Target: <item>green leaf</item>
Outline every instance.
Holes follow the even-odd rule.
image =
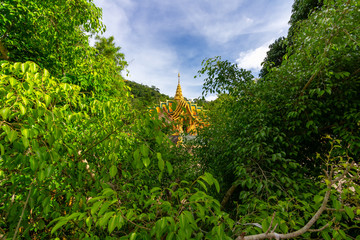
[[[105,202],[101,207],[99,213],[98,211],[98,216],[100,216],[105,212],[107,212],[105,211],[109,208],[110,204],[111,206],[113,202]]]
[[[29,140],[23,136],[21,138],[23,144],[25,148],[28,148],[30,144]]]
[[[108,219],[114,215],[115,213],[113,210],[112,212],[108,212],[105,214],[104,215],[101,219],[100,217],[99,224],[100,228],[101,227],[106,225],[108,221]]]
[[[306,128],[308,128],[312,125],[313,125],[314,122],[310,120],[310,122],[309,120],[306,124]]]
[[[345,233],[342,229],[339,229],[338,231],[340,235],[343,239],[347,239],[347,237]]]
[[[148,157],[149,152],[149,148],[144,144],[142,145],[141,146],[141,152],[144,157]]]
[[[51,102],[51,97],[49,95],[45,95],[45,101],[46,107],[47,105],[48,107]]]
[[[158,162],[158,166],[161,172],[162,171],[164,170],[164,165],[165,165],[161,155],[162,154],[158,152],[157,154]]]
[[[167,235],[166,240],[172,240],[174,237],[174,232],[171,232]]]
[[[6,121],[10,113],[10,108],[7,107],[2,109],[1,108],[0,113],[4,121],[5,120]]]
[[[28,63],[22,63],[21,66],[21,72],[24,74],[27,70],[29,66]]]
[[[7,135],[9,140],[11,143],[15,141],[16,140],[18,135],[16,131],[15,130],[11,130],[8,134],[9,135]]]
[[[30,167],[32,171],[36,171],[36,170],[38,167],[38,162],[36,158],[34,157],[30,157]]]
[[[45,171],[43,170],[39,171],[38,172],[38,179],[40,182],[44,180],[45,178]]]
[[[116,215],[112,216],[112,217],[108,223],[108,230],[110,234],[113,230],[114,230],[116,226],[116,222],[117,216]]]
[[[105,196],[109,196],[116,195],[116,193],[113,189],[109,188],[105,188],[102,192],[103,195]]]
[[[11,77],[9,81],[12,87],[14,87],[16,85],[17,81],[15,78]]]
[[[331,240],[331,238],[327,232],[323,231],[321,233],[323,238],[326,240]]]
[[[137,169],[142,167],[141,161],[140,158],[140,150],[138,149],[135,151],[134,151],[133,155],[134,159],[133,164],[132,162],[134,168],[138,168]]]
[[[47,178],[51,176],[53,172],[54,169],[52,165],[48,166],[45,170],[45,175]]]
[[[196,181],[205,189],[206,192],[207,190],[207,188],[204,182],[203,183],[200,179]]]
[[[37,71],[37,66],[34,62],[30,62],[32,63],[29,63],[30,70],[33,74],[34,73]]]
[[[85,222],[86,222],[86,224],[90,230],[91,227],[92,221],[92,218],[90,217],[88,217]]]
[[[103,201],[101,199],[101,201],[94,203],[92,207],[91,208],[91,214],[93,215],[96,213]]]
[[[206,172],[203,176],[200,177],[205,180],[210,186],[213,184],[213,177],[210,173]]]
[[[151,189],[150,192],[151,193],[153,193],[157,191],[161,191],[161,188],[159,187],[155,187]]]
[[[150,158],[148,157],[144,157],[142,160],[145,167],[148,167],[150,163]]]
[[[268,220],[268,218],[267,218],[263,220],[261,224],[262,225],[262,229],[265,233],[268,229],[270,224]]]
[[[5,154],[5,149],[3,145],[1,143],[0,146],[0,152],[1,156]]]
[[[342,204],[337,200],[333,200],[333,204],[336,210],[339,210],[341,208]]]
[[[7,125],[3,125],[2,128],[6,134],[9,134],[11,130],[11,128]]]
[[[112,178],[115,177],[118,171],[116,166],[114,165],[112,165],[109,170],[110,174],[111,179]]]
[[[220,192],[220,188],[219,183],[214,177],[213,181],[217,192],[219,193]]]
[[[135,240],[136,238],[136,234],[137,236],[136,232],[134,232],[130,235],[130,239],[128,240]]]
[[[68,222],[68,220],[66,219],[64,219],[60,221],[52,228],[51,233],[52,234],[57,230]]]
[[[283,233],[287,233],[288,231],[288,227],[285,221],[283,220],[281,220],[280,223],[280,229],[281,229]]]
[[[67,222],[68,221],[76,218],[82,214],[78,212],[74,212],[76,213],[73,213],[69,216],[66,217]]]
[[[20,70],[21,63],[20,62],[16,62],[14,65],[14,69],[17,71]]]
[[[105,196],[97,196],[99,197],[95,197],[88,200],[88,203],[91,203],[105,198]]]
[[[25,115],[26,111],[26,109],[20,102],[19,107],[21,115]]]
[[[169,175],[171,175],[173,171],[173,168],[170,162],[166,161],[166,164]]]
[[[315,195],[314,198],[315,203],[319,203],[325,198],[323,196]]]
[[[43,79],[45,79],[49,77],[50,75],[47,69],[44,69]],[[69,84],[65,84],[64,89],[65,87],[65,91],[66,89],[68,85]]]
[[[353,219],[354,217],[354,212],[352,208],[347,206],[344,206],[346,214],[351,218],[349,219]]]
[[[163,172],[159,172],[161,173],[158,175],[158,180],[160,183],[163,176]]]

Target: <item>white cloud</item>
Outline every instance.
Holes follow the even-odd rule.
[[[185,97],[194,98],[201,96],[202,79],[194,79],[193,77],[201,67],[201,61],[205,58],[220,55],[225,59],[234,60],[238,55],[237,63],[243,67],[252,70],[258,70],[270,43],[262,44],[278,37],[279,32],[287,31],[287,25],[291,12],[291,4],[293,0],[275,0],[270,4],[265,0],[240,0],[236,1],[228,0],[197,0],[167,1],[145,0],[140,1],[126,0],[94,0],[95,4],[103,9],[103,21],[107,28],[104,36],[108,37],[113,35],[117,45],[121,47],[129,64],[129,80],[148,85],[156,85],[163,93],[173,96],[175,92],[177,83],[177,73],[181,72],[181,84]],[[176,39],[176,33],[185,38]],[[245,50],[236,56],[241,48]]]
[[[174,52],[169,49],[143,48],[139,48],[138,50],[134,49],[131,49],[131,54],[132,60],[130,60],[128,68],[130,72],[129,79],[130,80],[145,84],[149,86],[153,85],[159,88],[163,93],[170,94],[169,89],[169,84],[175,87],[173,91],[177,90],[176,89],[178,68],[177,65],[178,60],[175,52]]]
[[[188,31],[201,35],[206,38],[209,43],[214,44],[225,44],[239,36],[244,35],[267,32],[276,32],[287,30],[288,26],[288,21],[290,17],[292,0],[285,0],[274,1],[270,3],[260,0],[254,1],[244,0],[240,1],[224,0],[201,1],[185,0],[174,6],[182,12],[183,16],[183,22]]]
[[[133,6],[131,4],[128,0],[114,1],[103,1],[95,0],[95,4],[103,9],[103,22],[106,26],[106,35],[112,35],[116,36],[116,41],[121,42],[121,43],[126,42],[126,37],[131,34],[132,30],[127,13]]]
[[[217,99],[217,95],[209,95],[204,98],[208,101],[212,101],[216,99]]]
[[[260,47],[243,52],[240,52],[239,57],[236,61],[239,67],[242,68],[249,70],[253,70],[258,71],[261,69],[261,64],[266,56],[267,51],[269,51],[269,47],[268,46],[274,41],[272,40],[268,42],[267,42],[261,46]]]

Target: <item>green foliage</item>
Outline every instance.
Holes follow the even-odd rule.
[[[269,71],[267,70],[273,68],[271,67],[276,67],[280,66],[283,60],[283,58],[286,53],[287,45],[286,40],[284,37],[280,37],[273,43],[269,45],[269,50],[267,53],[267,55],[264,60],[263,67],[259,73],[259,77],[264,77]]]
[[[307,19],[312,12],[320,9],[323,5],[323,1],[321,0],[295,0],[292,7],[292,14],[290,18],[289,24],[293,26],[299,21]]]
[[[130,88],[130,92],[133,96],[132,100],[131,100],[133,107],[139,111],[143,112],[148,111],[148,108],[157,105],[160,101],[165,102],[165,101],[170,99],[170,97],[164,94],[160,93],[159,89],[154,86],[149,87],[146,85],[141,84],[131,81],[126,81],[126,85]]]
[[[358,40],[359,7],[356,1],[327,1],[323,8],[301,23],[288,57],[281,66],[257,80],[247,71],[219,57],[205,60],[199,74],[207,74],[204,92],[218,92],[219,98],[211,104],[210,119],[211,125],[202,131],[191,151],[173,145],[166,133],[172,126],[151,113],[141,114],[131,105],[130,92],[120,73],[126,63],[112,39],[100,38],[96,48],[89,47],[85,32],[97,32],[102,28],[99,19],[100,10],[90,1],[63,1],[52,3],[41,1],[4,1],[0,7],[4,19],[0,47],[2,59],[19,60],[24,62],[0,61],[0,238],[11,239],[187,239],[237,239],[276,230],[276,234],[290,234],[302,229],[319,211],[323,211],[311,227],[322,228],[320,232],[303,231],[302,238],[346,239],[358,237],[360,190],[358,181],[359,167],[353,161],[358,162],[359,156],[359,50]],[[151,90],[138,91],[149,103],[162,98],[154,86]],[[133,85],[132,91],[143,88]],[[25,62],[31,58],[39,63]],[[28,30],[20,29],[22,23]],[[74,16],[69,20],[63,16]]]
[[[114,40],[113,36],[108,39],[96,36],[95,48],[90,48],[89,54],[90,58],[88,58],[86,62],[82,62],[79,66],[61,78],[62,82],[70,83],[78,85],[81,87],[81,92],[93,98],[107,99],[117,97],[124,97],[125,93],[128,97],[129,95],[125,89],[127,88],[124,83],[124,80],[121,73],[127,65],[127,63],[124,58],[124,54],[119,52],[121,48],[115,46]]]
[[[255,80],[248,72],[227,61],[222,61],[218,57],[204,61],[199,74],[207,74],[203,91],[222,93],[216,102],[215,111],[210,111],[210,126],[201,133],[197,143],[202,147],[196,149],[195,153],[205,171],[211,172],[219,181],[224,194],[233,185],[238,186],[232,194],[227,208],[231,209],[235,207],[231,202],[236,201],[239,216],[246,222],[254,221],[254,217],[259,215],[270,216],[275,209],[269,210],[276,202],[284,209],[309,202],[309,197],[316,195],[315,202],[319,203],[322,196],[317,194],[322,188],[316,177],[321,174],[325,167],[324,161],[317,157],[317,153],[323,155],[330,151],[330,145],[324,140],[325,136],[341,139],[341,145],[346,146],[347,154],[358,161],[359,157],[360,116],[359,79],[359,46],[356,40],[359,35],[359,29],[356,25],[360,22],[359,7],[356,1],[340,1],[326,3],[322,10],[314,13],[299,25],[299,30],[295,36],[293,46],[288,51],[292,53],[280,66],[269,73],[263,78]],[[350,230],[344,230],[346,234],[357,236]],[[351,229],[352,222],[346,223],[340,222]],[[288,230],[296,230],[295,223]],[[301,209],[310,212],[310,206]],[[283,217],[290,218],[289,211]],[[284,231],[288,228],[284,226]]]
[[[123,53],[120,53],[120,51],[121,47],[116,47],[114,41],[114,37],[112,36],[108,38],[108,39],[104,37],[96,36],[95,48],[97,49],[99,54],[109,59],[112,59],[119,68],[120,71],[124,69],[124,67],[128,65],[125,61],[125,57]]]
[[[287,46],[292,46],[295,40],[295,34],[299,31],[299,27],[302,21],[307,19],[313,12],[320,10],[323,5],[323,0],[295,0],[292,7],[292,14],[289,22],[290,26],[287,37],[286,38],[282,37],[278,38],[275,42],[269,45],[269,50],[264,60],[262,68],[259,75],[260,77],[264,77],[268,73],[271,68],[280,66],[286,54],[291,55],[291,51],[287,53]]]
[[[98,37],[95,48],[91,47],[88,42],[89,33],[94,34],[106,30],[100,21],[101,9],[96,7],[92,1],[85,0],[77,1],[58,1],[52,2],[28,0],[26,1],[6,1],[1,4],[0,8],[4,21],[0,21],[0,46],[2,54],[2,59],[23,62],[30,60],[47,69],[54,76],[61,78],[61,82],[75,84],[81,87],[81,92],[99,99],[109,98],[109,96],[115,96],[122,97],[124,93],[123,79],[120,73],[127,64],[123,54],[119,52],[120,48],[114,46],[113,38],[106,39]]]
[[[0,227],[10,238],[14,235],[18,222],[20,227],[17,234],[26,238],[48,238],[52,236],[65,236],[71,234],[78,239],[87,236],[99,237],[107,235],[103,225],[111,232],[117,227],[119,231],[122,225],[115,225],[115,217],[120,217],[123,212],[127,223],[122,226],[128,230],[134,220],[140,225],[144,218],[150,220],[149,226],[159,220],[152,210],[168,206],[165,199],[163,206],[154,205],[145,216],[147,204],[159,201],[167,195],[174,194],[174,201],[178,201],[178,209],[191,207],[185,202],[197,192],[197,182],[206,188],[205,184],[219,186],[209,173],[198,179],[184,192],[183,188],[166,189],[175,178],[174,173],[184,175],[184,170],[179,168],[175,172],[173,166],[184,165],[180,160],[181,156],[168,149],[172,144],[164,133],[159,131],[163,123],[149,116],[133,121],[133,115],[126,98],[120,99],[115,97],[107,100],[90,99],[81,94],[79,86],[62,82],[52,77],[47,70],[41,70],[34,62],[25,63],[1,63],[1,126],[2,132],[0,140],[1,152],[0,164],[1,186],[1,202]],[[218,207],[213,211],[220,211],[218,203],[205,193],[198,198],[206,199],[205,212],[211,206]],[[159,188],[159,192],[153,193],[150,189]],[[23,208],[25,214],[19,219]],[[187,224],[186,215],[182,223]],[[94,234],[85,229],[92,229]],[[25,201],[28,195],[30,200]]]
[[[114,100],[101,102],[95,100],[89,103],[79,92],[79,86],[63,83],[51,77],[47,70],[42,70],[33,62],[11,64],[3,63],[1,67],[1,103],[2,109],[10,109],[2,117],[1,127],[3,131],[0,142],[4,149],[1,155],[0,168],[3,174],[2,185],[2,206],[3,212],[1,224],[6,226],[6,232],[14,231],[25,197],[29,194],[29,203],[26,207],[32,210],[32,216],[27,210],[23,219],[22,230],[25,236],[36,234],[37,224],[41,219],[43,229],[49,220],[67,212],[76,211],[81,208],[86,199],[86,189],[91,189],[96,193],[100,183],[93,185],[95,179],[102,179],[95,169],[107,172],[116,161],[114,153],[120,146],[116,147],[116,139],[113,135],[123,127],[125,123],[114,120],[129,118],[126,101],[120,102]],[[108,111],[114,107],[117,111]],[[99,163],[104,168],[98,169]],[[118,141],[126,141],[118,137]],[[8,210],[12,214],[5,214]]]
[[[0,11],[2,18],[0,22],[0,33],[1,45],[3,48],[2,55],[2,59],[9,59],[13,61],[33,61],[46,68],[52,73],[56,75],[62,75],[69,71],[87,58],[90,47],[88,44],[88,37],[86,33],[103,31],[104,27],[99,20],[101,16],[101,9],[97,8],[92,1],[84,0],[78,1],[70,0],[50,1],[34,0],[6,0],[1,2]]]

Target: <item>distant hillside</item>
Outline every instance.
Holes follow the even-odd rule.
[[[149,87],[149,86],[141,84],[131,81],[126,81],[126,83],[131,89],[131,93],[134,97],[132,100],[133,106],[137,109],[141,111],[143,110],[147,110],[148,107],[152,107],[157,104],[161,101],[165,101],[170,98],[169,96],[161,93],[160,92],[158,88],[154,86]]]

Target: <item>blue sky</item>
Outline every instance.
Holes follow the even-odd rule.
[[[178,71],[181,75],[181,84],[184,96],[191,99],[201,96],[203,79],[194,77],[201,68],[202,59],[218,56],[235,63],[241,67],[252,71],[253,75],[257,76],[269,45],[276,39],[287,34],[293,0],[180,0],[94,0],[95,4],[103,9],[103,21],[106,26],[105,37],[114,36],[116,44],[121,47],[129,64],[128,69],[129,73],[127,79],[150,86],[153,85],[159,88],[161,92],[171,96],[175,94]],[[216,96],[207,96],[207,99],[214,99]]]

